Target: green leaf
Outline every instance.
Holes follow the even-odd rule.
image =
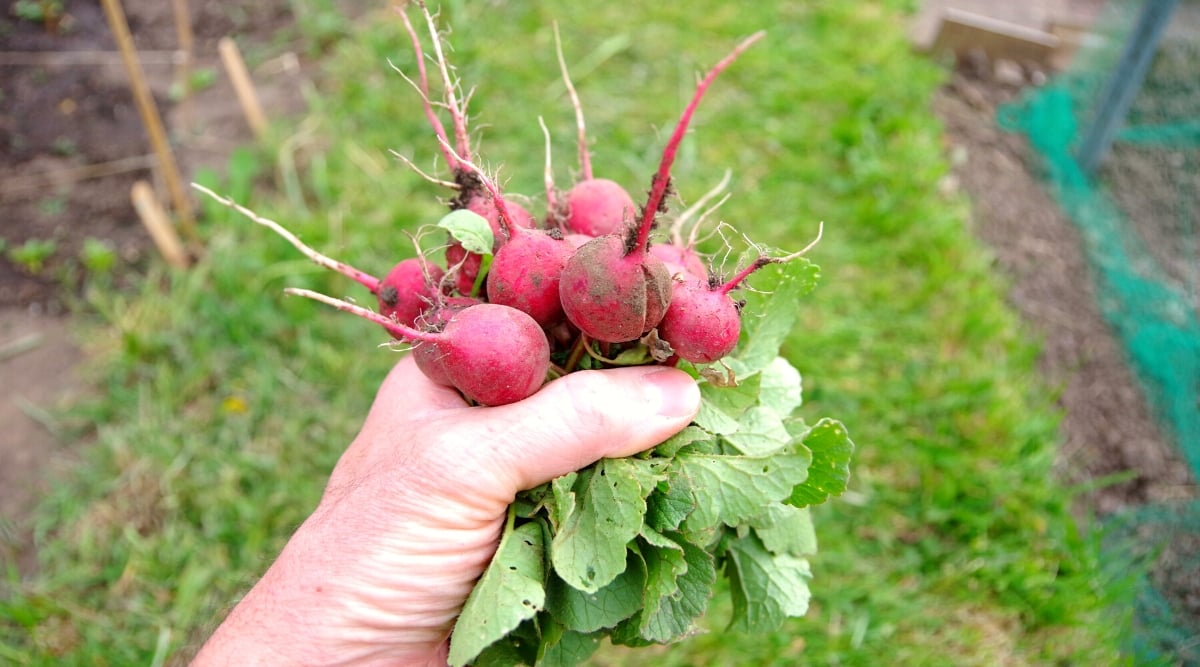
[[[744,411],[758,402],[760,390],[760,378],[756,375],[748,375],[744,377],[738,377],[739,385],[732,387],[720,387],[706,383],[700,385],[702,398],[736,420]]]
[[[651,641],[642,635],[643,620],[666,599],[674,595],[679,591],[678,578],[686,572],[688,568],[685,554],[682,546],[669,538],[653,531],[647,531],[648,536],[637,543],[638,551],[644,560],[647,574],[646,584],[644,589],[643,608],[635,615],[619,624],[612,632],[611,637],[612,643],[634,646],[645,645]]]
[[[677,529],[696,506],[687,478],[683,476],[675,476],[665,481],[660,482],[647,499],[646,523],[655,530],[660,532]]]
[[[577,632],[569,629],[549,618],[543,618],[541,641],[538,648],[536,667],[575,667],[589,658],[599,647],[600,639],[597,635]]]
[[[727,561],[726,573],[731,585],[734,612],[728,629],[740,632],[765,633],[776,631],[786,618],[803,616],[807,612],[810,595],[808,581],[812,576],[807,560],[787,554],[770,554],[756,537],[748,536],[730,542],[726,554]]]
[[[822,503],[830,497],[839,495],[845,491],[849,478],[849,465],[854,449],[854,443],[850,440],[846,428],[841,422],[830,419],[822,419],[807,432],[802,443],[812,452],[812,462],[807,479],[793,490],[787,502],[798,507],[802,507]]]
[[[471,663],[472,667],[511,667],[528,664],[514,644],[512,635],[489,646]]]
[[[636,459],[603,459],[592,467],[581,471],[573,488],[574,506],[569,508],[558,507],[563,518],[551,544],[551,561],[556,572],[565,582],[582,591],[595,592],[612,580],[625,569],[627,544],[637,535],[643,524],[646,511],[645,498],[656,485],[658,477],[653,476],[647,462]]]
[[[773,409],[761,406],[757,406],[745,412],[739,422],[737,431],[726,435],[725,440],[735,447],[741,453],[750,456],[768,456],[790,445],[791,438],[779,414]]]
[[[680,534],[668,536],[682,548],[683,559],[686,569],[676,577],[676,592],[647,601],[645,609],[639,614],[639,633],[643,639],[661,643],[667,643],[678,639],[692,631],[695,619],[704,614],[716,577],[716,571],[713,558],[706,550],[684,539]]]
[[[437,226],[446,229],[455,240],[462,244],[463,248],[470,252],[482,255],[491,255],[494,247],[494,235],[490,225],[484,217],[467,209],[457,209],[449,213],[438,222]]]
[[[817,540],[809,508],[800,508],[780,503],[774,503],[767,506],[762,514],[753,518],[749,522],[765,548],[774,554],[787,554],[795,556],[805,556],[815,554],[817,550]]]
[[[712,438],[712,434],[702,428],[695,426],[688,426],[667,440],[655,447],[652,451],[654,456],[663,457],[673,457],[680,449],[700,440],[707,440]]]
[[[729,414],[705,398],[702,392],[702,401],[698,412],[694,420],[695,424],[710,433],[723,435],[735,432],[738,427],[737,418]],[[701,385],[703,387],[712,385]]]
[[[745,378],[739,378],[740,384],[735,387],[719,387],[706,383],[700,385],[702,400],[701,408],[695,420],[696,424],[712,433],[727,434],[737,430],[737,422],[744,411],[757,403],[759,392],[759,379],[756,375]]]
[[[696,507],[682,525],[686,532],[700,531],[722,524],[735,526],[759,514],[767,504],[788,498],[794,487],[804,481],[811,458],[807,451],[786,453],[763,457],[693,454],[685,451],[678,454],[672,467],[674,474],[686,477]]]
[[[547,594],[547,612],[567,629],[586,634],[605,628],[609,628],[635,613],[642,605],[643,591],[646,584],[646,569],[642,558],[631,552],[627,552],[627,564],[625,570],[606,586],[593,593],[586,593],[566,584],[557,575],[550,578]]]
[[[517,628],[525,620],[531,618],[544,606],[545,594],[543,583],[545,576],[543,530],[541,522],[530,522],[505,534],[491,563],[469,596],[451,636],[449,663],[455,667],[469,663],[487,647]]]
[[[578,472],[570,472],[551,481],[552,502],[549,506],[549,518],[554,533],[560,531],[565,519],[573,513],[575,508],[575,495],[572,490],[578,477]]]
[[[777,357],[761,371],[759,404],[773,410],[782,418],[788,418],[802,403],[802,381],[799,371],[787,360],[781,357]]]
[[[778,355],[781,346],[794,326],[799,314],[796,302],[816,286],[820,272],[820,268],[803,258],[799,258],[787,263],[769,265],[758,272],[753,281],[756,290],[765,291],[766,295],[748,294],[749,305],[742,312],[757,314],[744,316],[740,344],[733,356],[739,361],[739,371],[748,375],[766,368]]]

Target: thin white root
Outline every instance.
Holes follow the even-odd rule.
[[[714,213],[727,201],[731,198],[732,194],[726,193],[716,204],[702,213],[690,230],[686,244],[686,247],[695,247],[699,240],[698,233],[710,215]]]
[[[396,322],[376,312],[341,299],[329,296],[312,290],[288,287],[283,290],[286,295],[299,296],[317,301],[335,308],[341,311],[353,314],[385,327],[389,332],[410,340],[418,338],[412,334],[420,333],[403,327]]]
[[[672,243],[683,246],[682,231],[687,222],[710,201],[724,190],[728,185],[731,179],[732,173],[731,169],[726,169],[720,182],[712,188],[693,204],[679,214],[672,224],[669,233]],[[722,199],[714,209],[724,203],[725,199]],[[691,237],[693,243],[695,237],[694,232]]]
[[[807,246],[800,250],[785,256],[771,259],[772,263],[783,263],[801,257],[810,251],[819,244],[823,236],[824,223],[822,220],[819,224],[817,235]]]
[[[543,118],[539,116],[538,121],[543,133],[545,141],[545,152],[544,181],[547,204],[547,210],[548,214],[553,214],[557,205],[557,199],[552,168],[552,155],[551,136]]]
[[[436,61],[443,83],[447,106],[451,114],[455,133],[456,153],[466,159],[470,159],[469,137],[467,129],[465,107],[459,105],[457,94],[457,84],[451,77],[450,68],[443,52],[441,35],[438,31],[433,18],[424,0],[417,0],[431,35]]]
[[[462,186],[456,182],[444,180],[425,172],[418,167],[408,158],[402,154],[394,150],[388,150],[391,154],[424,179],[436,185],[456,190],[461,190]]]
[[[589,151],[587,146],[585,121],[581,103],[568,71],[564,56],[560,34],[556,20],[553,25],[557,58],[565,86],[572,103],[576,119],[578,149],[581,173],[580,180],[589,180],[593,177]]]
[[[346,264],[322,254],[304,243],[291,232],[275,221],[263,217],[236,202],[230,198],[224,197],[197,183],[191,183],[192,187],[217,202],[236,211],[254,222],[268,228],[289,242],[298,250],[318,265],[342,274],[355,280],[373,292],[378,288],[378,279]]]

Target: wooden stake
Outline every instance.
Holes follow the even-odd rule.
[[[190,130],[192,115],[192,101],[191,80],[194,56],[194,36],[192,28],[190,12],[187,0],[172,0],[177,35],[178,47],[183,56],[182,62],[176,67],[175,80],[183,96],[180,102],[181,107],[180,111],[181,123],[184,130]]]
[[[183,231],[191,241],[198,243],[191,203],[183,184],[175,158],[168,141],[164,126],[137,56],[125,14],[119,0],[101,0],[109,24],[120,50],[136,105],[148,135]]]
[[[131,193],[131,200],[143,225],[149,233],[160,253],[171,266],[181,269],[187,269],[189,260],[169,218],[157,199],[153,189],[147,182],[139,180],[133,186]]]
[[[238,99],[248,123],[257,138],[261,138],[267,129],[267,121],[243,58],[234,40],[228,37],[223,37],[218,44],[220,56],[233,85]]]

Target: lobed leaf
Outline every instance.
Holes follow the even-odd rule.
[[[669,595],[647,600],[644,608],[638,615],[638,632],[643,639],[654,642],[665,643],[677,640],[693,630],[694,622],[706,609],[716,577],[716,570],[713,557],[704,549],[690,542],[679,533],[667,536],[682,549],[683,562],[686,569],[676,577],[675,584],[676,591]]]
[[[546,577],[545,566],[543,530],[541,522],[529,522],[505,534],[491,563],[469,596],[452,633],[448,661],[454,667],[468,664],[485,649],[515,630],[522,622],[533,617],[545,604],[545,590],[542,584]]]
[[[580,472],[571,491],[574,499],[572,506],[558,508],[561,521],[551,543],[551,561],[557,574],[566,583],[582,591],[593,593],[610,582],[625,569],[627,544],[640,532],[646,512],[646,498],[660,478],[645,460],[630,459],[604,459],[593,466]]]
[[[573,667],[587,660],[599,648],[600,638],[595,634],[582,633],[567,628],[560,623],[547,619],[541,625],[541,633],[536,662],[536,667]]]
[[[557,576],[551,576],[548,584],[546,609],[553,618],[567,629],[585,634],[612,627],[632,615],[641,607],[647,576],[644,560],[635,553],[627,552],[627,563],[624,571],[604,587],[593,593],[583,592],[565,583]]]
[[[777,357],[761,371],[758,401],[759,405],[772,409],[782,418],[787,419],[802,403],[802,380],[799,371],[783,357]]]
[[[817,539],[809,508],[801,508],[781,503],[774,503],[767,506],[761,514],[753,518],[748,522],[767,550],[775,554],[787,554],[795,556],[806,556],[815,554],[817,550]]]
[[[755,536],[748,537],[730,541],[726,553],[726,572],[731,584],[733,614],[729,628],[741,632],[765,633],[777,630],[786,618],[802,616],[806,613],[810,597],[808,581],[812,576],[808,560],[787,554],[771,554]]]
[[[687,477],[675,476],[659,483],[647,499],[646,524],[656,531],[660,532],[677,529],[696,506]]]
[[[811,458],[807,451],[791,452],[762,457],[698,454],[684,451],[677,456],[671,470],[673,474],[687,479],[696,507],[683,524],[685,532],[698,532],[723,524],[735,526],[759,514],[765,505],[788,498],[794,487],[805,480]]]
[[[791,436],[787,430],[781,417],[775,410],[762,406],[757,406],[745,412],[739,421],[737,431],[725,435],[725,440],[743,454],[748,456],[765,457],[783,449],[791,443]]]
[[[812,462],[807,479],[793,490],[787,502],[798,507],[803,507],[821,503],[831,497],[839,495],[845,491],[849,478],[849,465],[855,447],[844,425],[839,421],[825,418],[821,420],[804,434],[803,444],[812,454]]]

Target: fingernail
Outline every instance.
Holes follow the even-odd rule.
[[[699,389],[695,381],[685,373],[676,369],[662,369],[646,374],[643,379],[659,396],[657,413],[661,416],[672,418],[693,417],[699,408]]]

